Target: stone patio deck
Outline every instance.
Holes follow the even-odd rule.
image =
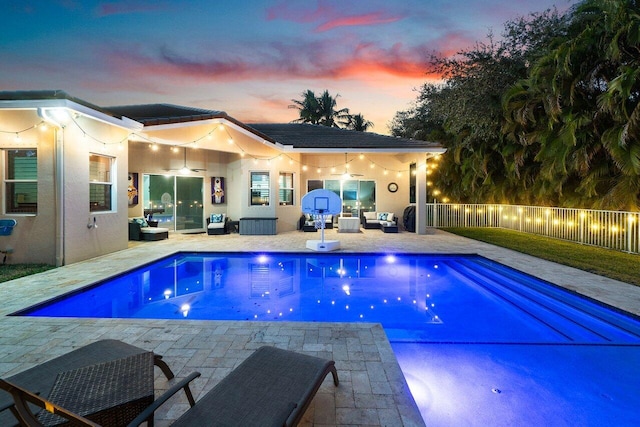
[[[330,379],[326,380],[300,425],[305,426],[418,426],[424,425],[383,329],[377,324],[366,324],[211,321],[177,321],[122,319],[80,319],[7,317],[9,313],[78,288],[180,250],[199,251],[256,251],[311,252],[305,248],[306,239],[320,238],[309,233],[289,232],[271,236],[242,236],[235,234],[217,236],[173,234],[165,241],[132,243],[129,249],[24,278],[0,284],[0,298],[3,302],[0,312],[0,375],[4,377],[98,339],[114,338],[160,353],[180,378],[197,369],[203,376],[193,384],[196,397],[209,389],[259,346],[267,344],[335,359],[341,383],[336,389]],[[480,242],[467,239],[436,230],[424,236],[411,233],[386,234],[374,229],[352,234],[340,234],[327,229],[325,238],[340,240],[342,252],[475,253],[640,316],[640,288]],[[156,414],[156,426],[167,426],[187,408],[186,400],[177,395]],[[171,385],[157,373],[156,390],[161,391]]]

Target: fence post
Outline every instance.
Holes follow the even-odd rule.
[[[433,208],[433,227],[436,228],[438,227],[437,213],[437,209],[436,205],[437,203],[435,198],[434,197]]]

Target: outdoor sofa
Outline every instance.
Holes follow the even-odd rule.
[[[316,223],[320,216],[318,215],[307,214],[303,214],[299,221],[299,229],[305,232],[313,232],[317,231]],[[333,229],[333,215],[324,215],[325,221],[325,229]]]
[[[154,241],[166,239],[168,238],[169,230],[168,228],[157,227],[157,223],[154,222],[150,224],[145,218],[139,218],[129,218],[129,240],[141,241],[139,240],[148,241]]]
[[[391,212],[363,212],[361,216],[361,223],[364,229],[382,229],[382,225],[386,226],[391,224],[396,225],[397,221],[397,217]]]

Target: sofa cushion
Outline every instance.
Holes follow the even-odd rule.
[[[392,222],[394,221],[394,213],[388,213],[387,217],[387,221]]]
[[[150,234],[156,234],[165,233],[169,231],[169,229],[168,228],[154,227],[141,227],[141,230],[140,228],[141,233]]]
[[[376,212],[364,212],[363,215],[366,220],[373,220],[377,219],[377,215]]]
[[[224,222],[211,222],[213,223],[209,223],[207,227],[209,229],[218,229],[226,227]]]

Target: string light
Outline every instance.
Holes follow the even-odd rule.
[[[111,145],[116,144],[118,150],[124,149],[123,143],[127,141],[136,141],[148,143],[150,147],[154,152],[160,150],[160,145],[157,141],[142,134],[131,132],[124,137],[116,141],[106,141],[99,138],[86,131],[78,121],[86,116],[76,113],[70,116],[66,111],[62,111],[66,120],[71,120],[78,128],[82,133],[82,139],[90,139],[101,144],[106,148]],[[205,139],[209,140],[213,139],[215,130],[219,130],[227,133],[227,144],[238,147],[240,157],[246,157],[248,154],[244,148],[237,143],[229,132],[228,127],[221,123],[215,123],[214,127],[203,133],[203,135],[193,140],[172,146],[171,151],[175,153],[179,151],[179,147],[188,146],[195,148],[199,148],[198,142]],[[45,121],[41,121],[31,126],[17,131],[6,131],[0,130],[0,133],[6,133],[13,134],[15,142],[22,142],[21,134],[29,131],[33,129],[48,130],[48,126]],[[289,165],[300,164],[302,171],[308,171],[309,165],[303,164],[297,159],[292,157],[285,153],[281,153],[271,158],[264,159],[269,165],[271,160],[275,159],[282,160],[287,158]],[[373,169],[379,165],[362,153],[359,153],[357,158],[361,160],[369,160],[369,168]],[[332,165],[330,166],[317,166],[316,169],[319,174],[324,170],[329,170],[335,174],[338,165]],[[383,172],[386,176],[390,172],[396,172],[399,177],[405,171],[389,169],[385,167]],[[350,169],[350,164],[355,158],[345,162],[343,165],[346,170]],[[268,144],[268,141],[262,140],[263,144]],[[433,158],[439,161],[439,155]],[[249,154],[249,157],[256,158]]]

